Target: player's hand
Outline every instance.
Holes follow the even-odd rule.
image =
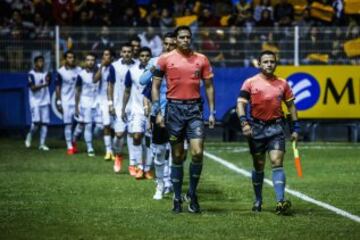
[[[242,128],[242,132],[245,137],[251,137],[252,133],[252,129],[250,125],[248,124],[244,125]]]
[[[127,115],[124,109],[123,108],[121,115],[121,117],[124,122],[127,122],[128,118],[127,120]]]
[[[161,127],[163,128],[165,127],[165,123],[164,118],[160,112],[159,114],[157,114],[156,118],[156,122],[155,120],[156,124],[157,124]]]
[[[116,117],[116,113],[115,109],[113,105],[109,105],[109,111],[110,115],[111,115],[115,117]]]
[[[209,122],[209,128],[212,129],[215,127],[215,116],[212,114],[210,114],[208,122]]]
[[[299,136],[297,132],[293,132],[291,135],[291,140],[293,143],[294,141],[297,148],[298,136],[299,138]]]

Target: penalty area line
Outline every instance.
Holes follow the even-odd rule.
[[[292,195],[304,201],[309,202],[316,205],[331,211],[337,214],[352,220],[356,222],[360,223],[360,217],[338,208],[327,203],[323,202],[320,201],[310,197],[298,191],[293,190],[285,187],[285,191],[291,195]],[[218,163],[233,171],[242,175],[246,177],[251,178],[251,172],[248,171],[237,166],[236,165],[225,160],[206,151],[204,151],[204,155],[209,158]],[[273,186],[273,185],[272,181],[266,178],[265,177],[264,182],[271,186]]]

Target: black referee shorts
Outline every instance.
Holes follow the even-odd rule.
[[[203,107],[202,99],[197,99],[195,100],[168,100],[165,119],[166,126],[168,130],[170,142],[175,143],[183,142],[185,138],[190,139],[203,139],[204,137]]]
[[[269,151],[274,150],[279,150],[285,152],[285,123],[283,119],[277,119],[267,122],[260,121],[255,119],[251,124],[252,130],[252,137],[248,141],[251,154],[262,154]]]

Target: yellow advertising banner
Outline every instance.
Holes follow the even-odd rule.
[[[283,66],[279,66],[276,71],[277,76],[287,79],[289,84],[292,88],[295,96],[295,102],[299,115],[299,119],[360,119],[360,66],[301,66],[297,67]]]

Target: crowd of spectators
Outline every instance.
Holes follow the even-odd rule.
[[[30,58],[37,53],[34,49],[48,49],[53,52],[54,26],[59,26],[63,29],[77,27],[77,33],[65,30],[61,32],[61,45],[63,50],[82,44],[85,50],[99,50],[102,45],[113,47],[123,39],[128,39],[130,34],[137,34],[141,41],[141,45],[151,46],[156,56],[161,52],[161,35],[172,29],[182,19],[189,17],[192,21],[188,22],[196,34],[196,48],[207,53],[215,65],[230,66],[250,66],[252,56],[256,56],[257,52],[265,48],[278,52],[282,64],[293,64],[293,26],[299,26],[301,40],[301,63],[306,64],[316,63],[355,64],[359,63],[357,58],[348,59],[343,49],[344,41],[359,38],[359,15],[349,15],[344,13],[344,0],[171,0],[40,0],[0,0],[0,48],[0,62],[1,68],[7,67],[15,70],[24,67],[21,59]],[[111,35],[111,27],[125,27],[130,28],[125,37]],[[91,27],[98,27],[95,33],[91,34]],[[318,54],[309,57],[309,52]],[[32,49],[30,53],[26,53],[27,49]],[[324,31],[330,26],[332,30]],[[318,52],[322,49],[327,52]]]

